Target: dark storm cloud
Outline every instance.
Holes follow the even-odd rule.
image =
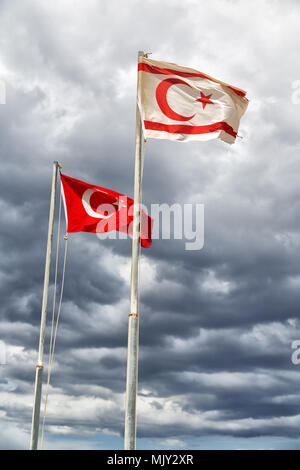
[[[7,345],[7,364],[1,371],[0,390],[5,417],[25,432],[21,435],[9,429],[10,439],[2,437],[1,448],[26,446],[30,425],[35,362],[37,354],[52,166],[53,159],[62,161],[65,174],[133,196],[136,74],[136,50],[143,48],[154,53],[153,57],[192,66],[248,90],[250,106],[242,121],[238,142],[232,147],[217,141],[185,144],[151,140],[146,143],[143,192],[143,203],[202,203],[205,207],[205,239],[202,251],[185,251],[184,240],[154,240],[151,250],[143,250],[141,276],[140,374],[139,437],[194,437],[218,433],[235,436],[277,435],[299,437],[299,411],[295,397],[300,393],[297,369],[291,362],[291,342],[300,337],[299,316],[300,257],[299,218],[299,156],[298,108],[291,101],[291,80],[299,79],[297,52],[299,9],[294,1],[286,9],[278,2],[255,2],[241,8],[236,2],[216,1],[205,4],[206,20],[198,25],[202,6],[192,0],[184,6],[178,2],[122,2],[112,1],[100,6],[92,0],[83,5],[66,0],[54,5],[31,1],[1,3],[0,73],[7,85],[7,104],[0,107],[1,193],[0,197],[1,241],[0,280],[1,308],[0,338]],[[127,317],[129,310],[130,240],[102,240],[85,233],[70,235],[63,308],[58,335],[49,406],[50,436],[67,425],[78,437],[87,432],[115,432],[122,435],[126,361]],[[50,326],[53,288],[53,266],[47,319]]]

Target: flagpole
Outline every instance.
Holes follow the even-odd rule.
[[[141,198],[142,176],[143,133],[142,129],[140,112],[137,104],[136,109],[136,134],[135,157],[134,192],[133,236],[132,243],[131,280],[130,291],[130,312],[128,320],[128,338],[127,361],[126,395],[125,408],[125,417],[124,450],[136,450],[136,407],[137,395],[138,373],[139,313],[138,311],[139,291],[139,260],[140,248],[139,233],[140,211]],[[144,51],[138,51],[138,58],[144,57]]]
[[[36,367],[36,371],[34,393],[31,433],[30,446],[30,450],[37,450],[38,442],[41,400],[43,367],[43,359],[45,332],[47,308],[49,281],[52,246],[54,218],[55,204],[57,180],[58,168],[62,167],[57,161],[53,161],[53,168],[51,192],[47,244],[44,280],[42,307],[41,315],[40,336],[39,342],[38,361]]]

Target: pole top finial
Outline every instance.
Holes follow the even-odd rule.
[[[58,166],[59,169],[62,169],[62,165],[57,161],[54,161],[53,163]]]

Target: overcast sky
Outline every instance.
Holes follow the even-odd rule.
[[[6,363],[0,366],[0,449],[27,449],[29,445],[35,370],[37,355],[53,159],[61,162],[66,175],[133,196],[137,50],[152,52],[151,58],[189,66],[247,91],[250,102],[239,128],[240,139],[232,146],[220,141],[183,143],[151,139],[146,144],[143,190],[143,203],[205,204],[205,243],[201,251],[186,251],[182,240],[155,240],[151,248],[142,252],[141,271],[140,340],[137,448],[241,449],[300,448],[300,367],[291,362],[291,343],[300,338],[300,139],[299,135],[300,93],[299,37],[300,7],[297,1],[184,0],[126,0],[63,0],[52,2],[41,0],[0,0],[0,80],[6,85],[6,104],[0,104],[0,211],[1,227],[0,288],[1,296],[0,339],[6,350]],[[45,441],[45,449],[123,449],[125,379],[131,245],[130,240],[99,240],[94,234],[80,233],[70,235],[64,298],[50,390]],[[47,364],[51,316],[53,277],[49,298],[45,359]]]

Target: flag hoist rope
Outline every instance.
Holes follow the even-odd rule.
[[[60,192],[59,214],[58,219],[56,250],[55,274],[54,285],[53,298],[52,319],[50,340],[49,355],[48,370],[48,374],[44,407],[42,426],[42,431],[40,448],[43,449],[45,428],[45,424],[48,400],[49,392],[50,381],[53,363],[56,340],[57,333],[61,310],[64,286],[66,263],[67,251],[68,237],[67,232],[64,237],[65,242],[62,275],[60,295],[56,319],[56,325],[55,322],[55,316],[57,284],[58,265],[59,247],[60,235],[61,217],[62,197],[62,193]],[[55,325],[55,330],[54,329],[54,323]]]

